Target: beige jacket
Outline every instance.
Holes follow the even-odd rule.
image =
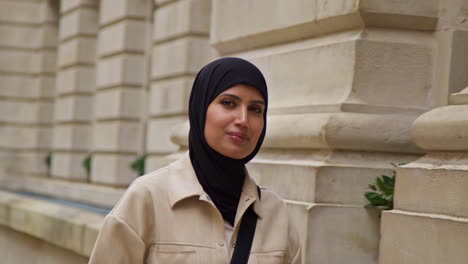
[[[97,264],[140,263],[156,264],[187,263],[194,264],[199,263],[228,264],[236,241],[240,218],[249,206],[254,202],[254,210],[259,217],[249,260],[249,264],[258,263],[290,263],[299,264],[301,257],[299,239],[288,214],[286,205],[276,194],[265,188],[261,188],[261,200],[259,200],[256,185],[250,177],[246,177],[235,219],[234,230],[230,243],[226,243],[225,228],[222,216],[202,188],[197,179],[187,153],[184,157],[166,167],[140,177],[133,182],[116,206],[107,216],[99,234],[89,263]]]

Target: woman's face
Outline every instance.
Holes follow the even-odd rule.
[[[207,110],[204,133],[207,142],[210,147],[222,155],[235,159],[241,159],[249,155],[255,148],[264,126],[263,113],[265,109],[265,102],[260,92],[255,88],[251,86],[242,84],[237,84],[219,94],[211,103]]]

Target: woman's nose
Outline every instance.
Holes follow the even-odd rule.
[[[238,109],[236,118],[235,123],[238,125],[243,126],[247,126],[248,124],[248,109],[243,107],[239,107]]]

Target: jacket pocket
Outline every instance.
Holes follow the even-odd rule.
[[[163,245],[155,245],[150,248],[149,252],[147,257],[146,264],[186,264],[190,263],[199,264],[199,257],[195,247],[185,245],[169,244],[165,244]]]
[[[279,264],[286,263],[285,258],[285,252],[282,250],[275,250],[277,251],[265,252],[259,252],[254,254],[254,256],[258,264]]]

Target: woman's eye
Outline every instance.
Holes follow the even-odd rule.
[[[255,106],[251,106],[250,108],[249,106],[249,110],[255,113],[261,114],[262,112],[263,114],[263,109],[261,107]]]
[[[220,102],[223,106],[228,107],[233,107],[235,106],[234,102],[233,102],[229,100],[223,100]]]

